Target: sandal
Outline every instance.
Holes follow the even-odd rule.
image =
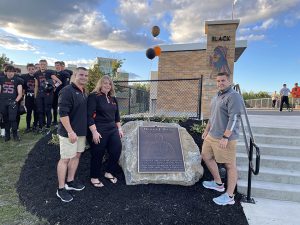
[[[113,175],[109,173],[105,173],[104,177],[110,181],[111,183],[116,184],[117,182],[117,178],[113,176]]]
[[[92,180],[90,181],[92,186],[96,188],[100,188],[105,186],[103,184],[102,182],[98,180],[98,182],[96,181],[97,182],[92,182]]]

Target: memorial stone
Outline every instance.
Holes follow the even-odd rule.
[[[127,186],[128,185],[145,184],[153,183],[156,184],[172,184],[188,186],[195,184],[203,175],[203,168],[201,165],[201,157],[200,152],[198,147],[191,136],[186,130],[186,129],[174,123],[163,123],[143,121],[132,121],[127,123],[122,127],[125,135],[122,139],[122,151],[120,159],[120,164],[123,169]],[[183,172],[170,171],[166,172],[146,172],[139,173],[138,168],[138,134],[140,127],[167,128],[177,128],[178,130],[180,140],[182,149],[182,154],[184,161],[184,168]]]

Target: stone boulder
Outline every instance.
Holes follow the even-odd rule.
[[[186,129],[174,123],[163,123],[144,121],[131,121],[122,126],[125,136],[122,140],[122,151],[120,159],[120,164],[124,172],[127,185],[146,184],[152,183],[155,184],[171,184],[189,186],[195,184],[203,175],[203,168],[201,165],[201,157],[200,152],[198,147],[191,136],[186,130]],[[138,130],[140,126],[159,127],[175,127],[179,128],[179,134],[181,141],[182,148],[185,164],[185,172],[167,173],[138,173]]]

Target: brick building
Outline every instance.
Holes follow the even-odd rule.
[[[231,74],[231,79],[233,79],[234,71],[234,64],[239,58],[247,46],[247,41],[236,41],[236,31],[239,24],[239,20],[223,20],[221,21],[205,21],[205,33],[207,36],[207,43],[202,43],[184,44],[164,45],[160,46],[162,50],[159,60],[157,79],[197,78],[200,78],[203,74],[202,95],[202,99],[201,118],[208,118],[209,114],[209,107],[211,99],[216,93],[216,86],[215,77],[218,72],[227,72]],[[199,90],[197,81],[185,81],[189,82],[183,86],[179,85],[174,86],[172,83],[158,82],[156,89],[156,95],[151,95],[157,98],[151,98],[150,106],[155,109],[156,113],[175,112],[181,112],[181,115],[192,116],[196,116],[197,112],[197,105],[193,101],[185,101],[190,98],[197,98]],[[178,95],[173,93],[179,93]]]

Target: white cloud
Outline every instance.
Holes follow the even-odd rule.
[[[257,26],[253,27],[253,30],[258,30],[256,31],[262,30],[266,30],[271,28],[277,24],[277,21],[272,18],[271,18],[269,19],[268,19],[265,21],[259,26]]]
[[[262,34],[260,35],[251,34],[243,36],[239,36],[238,35],[237,40],[243,40],[254,41],[263,40],[265,37],[266,36]]]
[[[260,33],[265,31],[277,25],[278,23],[275,19],[271,18],[264,21],[259,25],[257,25],[253,27],[243,27],[238,30],[240,34],[245,34],[237,37],[239,38],[236,39],[241,40],[257,41],[261,40],[265,38],[265,35],[263,34],[255,34],[255,32],[259,32]],[[244,35],[247,33],[249,33],[248,35]]]
[[[74,0],[59,0],[45,1],[27,0],[26,2],[15,0],[0,0],[0,27],[5,30],[21,37],[28,37],[33,38],[69,42],[77,42],[87,44],[96,48],[112,51],[127,51],[140,50],[163,42],[159,39],[154,40],[150,33],[151,26],[160,24],[162,31],[169,34],[169,40],[176,43],[198,42],[204,39],[204,21],[209,20],[218,20],[231,19],[232,0],[225,0],[221,1],[217,0],[206,1],[184,0],[119,0],[117,8],[111,11],[115,10],[115,18],[105,18],[107,14],[97,10],[102,3],[102,0],[92,0],[88,1]],[[259,23],[262,24],[252,29],[263,32],[276,24],[276,17],[284,12],[290,13],[291,9],[298,13],[300,0],[286,0],[282,1],[274,0],[252,0],[250,1],[242,0],[236,2],[234,9],[235,18],[239,18],[241,22],[240,27],[244,27]],[[30,47],[29,43],[23,42],[23,46],[18,47],[25,49]],[[286,19],[285,24],[291,24],[292,19]],[[240,29],[240,33],[247,32],[252,32],[245,29]]]
[[[32,45],[27,42],[27,41],[12,35],[0,34],[0,46],[6,49],[16,50],[25,51],[29,50],[33,51],[37,49]]]
[[[289,27],[295,26],[299,21],[300,19],[300,12],[298,11],[294,12],[290,12],[292,13],[285,15],[284,20],[284,24]]]
[[[46,59],[49,66],[54,66],[55,62],[58,61],[64,61],[66,65],[70,64],[78,66],[83,66],[87,68],[89,68],[91,64],[96,60],[94,59],[84,59],[84,58],[73,60],[68,60],[58,59],[54,57],[50,57],[44,56],[46,57],[42,57],[39,59]]]
[[[42,1],[43,3],[32,0],[27,0],[27,2],[21,10],[17,7],[13,14],[6,12],[8,8],[12,8],[20,2],[16,0],[4,0],[0,2],[0,26],[7,32],[15,34],[22,37],[51,40],[70,42],[77,42],[87,44],[97,48],[112,51],[128,51],[144,49],[150,45],[161,43],[159,40],[154,41],[152,37],[141,34],[133,30],[129,24],[125,29],[114,28],[101,12],[94,9],[103,1],[99,0],[93,0],[88,2],[77,0],[70,1],[66,0],[53,0],[51,3]],[[25,13],[25,12],[35,11],[31,13]]]
[[[251,31],[251,28],[247,27],[248,28],[241,28],[237,30],[241,33],[246,33]]]
[[[57,53],[60,55],[64,55],[66,53],[62,52]]]
[[[37,50],[33,52],[34,54],[41,55],[47,55],[47,53],[46,52],[42,52],[38,50]]]
[[[232,0],[226,0],[220,1],[216,0],[210,1],[178,0],[159,0],[150,2],[145,0],[134,0],[122,1],[120,0],[120,6],[118,11],[124,24],[132,29],[137,30],[147,26],[149,31],[154,23],[163,17],[163,27],[169,31],[171,40],[176,43],[196,42],[200,41],[205,37],[204,32],[204,21],[209,20],[222,20],[231,19],[232,7]],[[275,17],[281,13],[299,7],[299,0],[287,0],[283,1],[267,0],[253,0],[249,1],[235,1],[234,13],[235,18],[239,18],[241,22],[240,27],[254,24],[263,21],[260,26],[255,27],[255,30],[264,30],[269,29],[277,24],[277,21],[272,17]],[[246,32],[250,32],[253,28],[240,29],[241,33]],[[145,10],[147,6],[149,10]]]
[[[151,10],[149,10],[148,2],[145,0],[132,0],[122,1],[123,0],[119,1],[119,7],[118,12],[121,16],[121,20],[123,24],[131,30],[137,30],[141,27],[147,25],[151,19],[150,15],[149,15]]]

